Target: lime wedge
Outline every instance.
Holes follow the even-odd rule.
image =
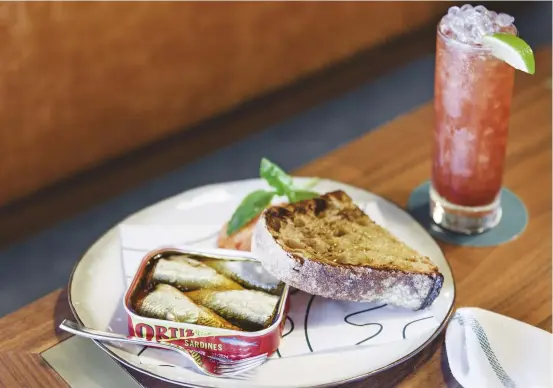
[[[507,63],[511,66],[517,69],[530,74],[534,74],[535,70],[535,61],[533,52],[529,45],[522,39],[514,35],[503,33],[497,33],[492,35],[484,36],[482,44],[491,49],[493,55],[499,59]]]

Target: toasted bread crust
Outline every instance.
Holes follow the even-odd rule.
[[[263,213],[256,225],[252,241],[252,250],[261,261],[266,269],[276,277],[292,286],[310,293],[334,299],[362,302],[379,301],[416,310],[425,308],[432,304],[440,292],[443,282],[443,276],[428,258],[429,269],[424,271],[411,271],[392,266],[382,267],[371,265],[351,265],[311,259],[290,249],[279,240],[280,227],[293,220],[297,214],[308,214],[319,215],[337,203],[346,204],[347,210],[342,215],[347,218],[368,217],[352,203],[351,198],[341,190],[323,195],[317,198],[292,204],[271,207]]]

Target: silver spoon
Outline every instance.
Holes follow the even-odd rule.
[[[232,360],[209,357],[215,361],[215,368],[211,371],[206,368],[200,357],[195,357],[186,350],[173,344],[156,342],[137,338],[132,338],[119,334],[91,329],[70,320],[65,320],[58,326],[63,330],[76,335],[96,340],[110,342],[117,342],[156,347],[175,351],[192,361],[192,362],[200,372],[213,377],[230,377],[242,374],[264,363],[267,358],[266,353],[257,356],[236,360]]]

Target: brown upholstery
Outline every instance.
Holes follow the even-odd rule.
[[[145,2],[121,3],[102,2],[88,3],[33,3],[14,2],[0,4],[0,152],[0,206],[105,160],[139,147],[234,106],[238,103],[292,82],[298,78],[431,20],[447,8],[447,3],[277,3],[167,3]]]

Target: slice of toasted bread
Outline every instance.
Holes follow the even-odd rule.
[[[256,225],[252,241],[252,251],[272,275],[296,288],[312,294],[334,299],[365,302],[378,301],[415,310],[423,309],[433,303],[440,291],[443,281],[443,276],[429,258],[423,256],[396,238],[388,231],[372,221],[365,213],[354,204],[349,196],[340,190],[312,199],[286,205],[270,207],[264,211]]]

